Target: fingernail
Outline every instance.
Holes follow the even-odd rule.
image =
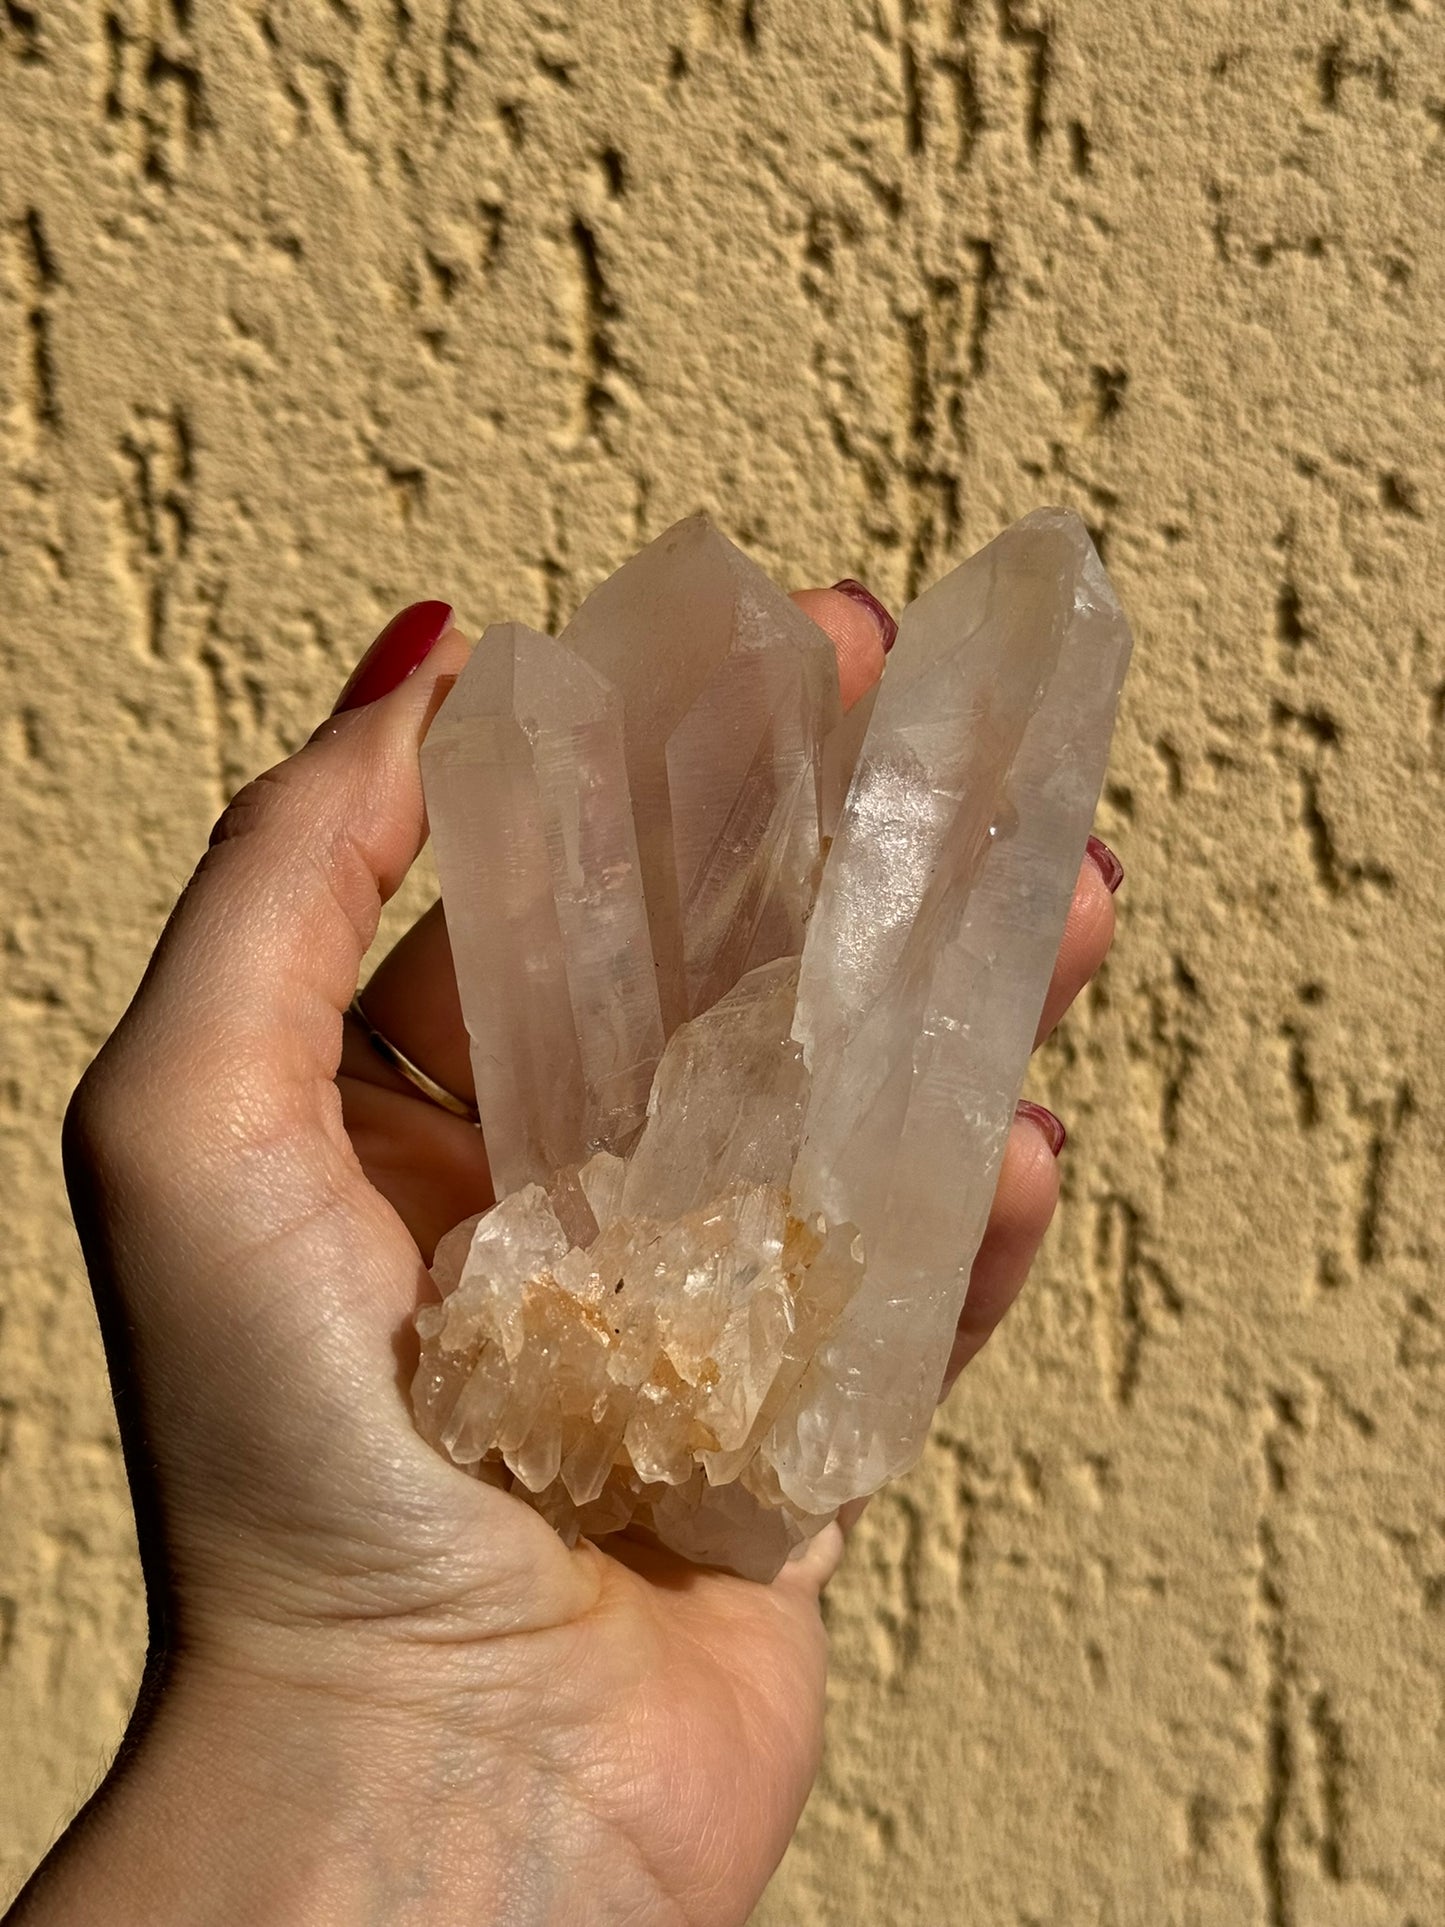
[[[1067,1141],[1067,1131],[1062,1121],[1047,1108],[1029,1101],[1021,1101],[1017,1106],[1016,1115],[1031,1122],[1042,1134],[1055,1158],[1059,1157]]]
[[[455,618],[452,606],[444,602],[431,600],[414,603],[401,611],[386,626],[362,658],[343,689],[333,709],[333,715],[360,708],[390,693],[418,668]]]
[[[834,592],[841,593],[858,603],[867,610],[879,629],[885,654],[893,647],[898,631],[897,621],[879,599],[858,580],[846,578],[833,585]]]
[[[1118,891],[1124,876],[1123,865],[1115,853],[1097,836],[1089,835],[1087,842],[1087,853],[1097,869],[1111,894]]]

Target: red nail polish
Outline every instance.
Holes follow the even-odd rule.
[[[893,647],[898,631],[897,621],[879,599],[861,583],[854,579],[846,578],[832,585],[834,592],[844,594],[865,608],[876,623],[880,633],[885,654]]]
[[[418,668],[453,621],[453,607],[442,601],[428,601],[414,603],[393,617],[362,658],[343,689],[333,709],[333,715],[360,708],[390,693]]]
[[[1087,841],[1087,854],[1099,872],[1111,894],[1118,891],[1124,876],[1123,865],[1115,853],[1097,836],[1090,835]]]
[[[1054,1158],[1059,1157],[1067,1141],[1067,1131],[1062,1121],[1048,1109],[1030,1101],[1021,1101],[1017,1106],[1016,1114],[1032,1123],[1043,1135]]]

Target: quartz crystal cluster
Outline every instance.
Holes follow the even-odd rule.
[[[442,1301],[419,1312],[418,1424],[457,1463],[527,1499],[569,1540],[638,1525],[684,1556],[765,1580],[845,1503],[907,1468],[923,1446],[1097,799],[1129,646],[1128,628],[1082,523],[1069,511],[1041,510],[1018,523],[908,606],[881,689],[843,717],[831,644],[768,578],[700,516],[669,530],[592,593],[557,640],[513,623],[489,629],[439,712],[423,751],[423,778],[497,1204],[443,1239],[432,1270]]]

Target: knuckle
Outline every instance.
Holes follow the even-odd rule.
[[[118,1148],[134,1141],[126,1120],[133,1117],[134,1107],[127,1100],[125,1067],[117,1068],[114,1045],[107,1045],[83,1074],[69,1100],[62,1124],[62,1157],[73,1190],[77,1181],[110,1165]]]
[[[209,847],[214,849],[249,837],[267,825],[289,814],[295,806],[300,785],[294,762],[284,762],[255,776],[233,797],[212,830]]]
[[[81,1079],[67,1104],[61,1139],[63,1170],[73,1205],[86,1216],[105,1215],[119,1199],[128,1199],[130,1209],[153,1209],[175,1195],[187,1163],[198,1161],[206,1142],[206,1110],[163,1054],[150,1047],[147,1036],[132,1034],[133,1018],[127,1017]]]

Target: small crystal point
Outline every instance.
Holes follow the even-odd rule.
[[[710,1009],[679,1029],[670,1042],[654,1082],[647,1123],[627,1165],[622,1210],[664,1220],[701,1207],[735,1184],[786,1186],[797,1151],[808,1088],[801,1050],[790,1036],[797,980],[797,958],[786,958],[750,972]]]
[[[634,1526],[687,1557],[766,1580],[844,1504],[904,1469],[920,1451],[951,1344],[1101,783],[1130,636],[1083,524],[1069,511],[1043,510],[1016,525],[909,606],[879,694],[840,722],[832,653],[823,635],[700,517],[666,533],[590,597],[558,643],[512,625],[489,633],[434,726],[423,769],[498,1204],[441,1241],[432,1272],[444,1301],[418,1313],[417,1424],[444,1452],[535,1505],[569,1543]]]

